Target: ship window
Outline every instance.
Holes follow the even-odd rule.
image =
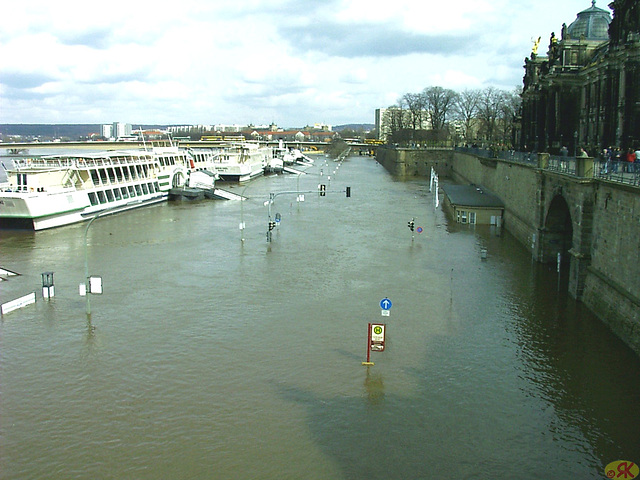
[[[126,165],[122,167],[123,175],[124,180],[127,181],[131,178],[130,177],[128,166],[126,166]]]
[[[105,195],[103,191],[98,191],[97,193],[98,195],[99,203],[104,204],[102,203],[106,203],[106,199]]]
[[[151,193],[155,193],[156,192],[155,187],[153,183],[149,183],[148,186],[149,190]]]
[[[121,200],[122,198],[119,188],[117,188],[113,190],[114,195],[116,200]]]
[[[142,191],[140,185],[136,185],[135,188],[138,196],[141,196],[142,195]]]
[[[148,165],[144,164],[142,168],[143,168],[144,176],[146,179],[148,176]]]
[[[136,193],[133,186],[129,186],[128,188],[130,196],[131,197],[135,197],[136,195]]]
[[[115,173],[115,169],[113,168],[108,168],[107,171],[108,171],[109,179],[110,182],[113,183],[115,182],[116,175]]]
[[[96,185],[96,186],[100,184],[100,179],[99,181],[98,173],[94,169],[90,170],[92,180],[94,185]]]
[[[142,170],[140,166],[141,165],[136,165],[136,178],[142,178]]]
[[[147,195],[149,194],[148,189],[146,184],[142,184],[141,186],[144,194]]]
[[[99,169],[99,174],[101,181],[102,184],[106,184],[107,182],[107,175],[104,169]]]
[[[98,200],[95,192],[91,192],[88,194],[91,205],[96,205],[98,204]]]
[[[129,198],[129,193],[127,188],[126,187],[122,187],[121,190],[122,197],[126,199]]]
[[[114,197],[113,192],[112,190],[106,190],[106,195],[109,202],[113,202],[114,201]]]
[[[116,175],[118,182],[122,182],[123,178],[123,174],[122,169],[121,167],[117,167],[116,169],[115,167]]]
[[[154,182],[154,189],[156,192],[160,190],[158,182]]]

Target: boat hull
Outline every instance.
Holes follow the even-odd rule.
[[[43,157],[21,161],[7,172],[8,180],[0,189],[0,228],[43,230],[81,222],[103,213],[112,214],[166,201],[170,189],[183,186],[193,166],[193,162],[189,163],[187,154],[174,148],[163,148],[150,151],[133,151],[111,152],[82,156],[67,155]],[[209,173],[206,178],[215,178],[215,174]]]
[[[216,165],[216,170],[221,180],[225,181],[240,182],[238,183],[246,182],[264,174],[264,166],[261,164],[257,164],[253,165],[233,165],[229,166],[225,165]]]
[[[167,192],[158,192],[138,197],[133,201],[126,199],[101,205],[91,206],[87,193],[83,192],[73,192],[75,195],[65,195],[62,200],[59,195],[47,195],[46,198],[40,197],[27,197],[23,198],[2,196],[0,200],[0,207],[4,207],[0,216],[0,228],[7,229],[25,229],[38,231],[78,223],[92,218],[96,215],[107,210],[111,213],[117,213],[166,201],[168,196]],[[61,203],[65,201],[69,201],[65,206]]]

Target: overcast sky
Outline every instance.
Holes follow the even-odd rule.
[[[591,0],[388,0],[221,0],[136,1],[14,0],[3,5],[0,26],[0,123],[109,123],[117,121],[135,124],[276,124],[285,127],[319,124],[374,123],[374,109],[391,105],[404,93],[416,93],[432,85],[457,90],[491,86],[511,90],[522,83],[524,57],[530,54],[534,38],[542,36],[539,54],[546,54],[552,30],[559,36],[562,23],[573,23],[578,12],[591,6]],[[610,12],[605,1],[599,0],[597,6]]]

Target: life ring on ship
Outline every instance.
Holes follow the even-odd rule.
[[[190,165],[191,169],[195,169],[195,164],[193,160],[194,159],[190,159]]]

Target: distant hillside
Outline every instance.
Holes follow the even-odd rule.
[[[73,139],[86,136],[92,133],[100,133],[102,127],[97,124],[0,124],[0,133],[4,135],[15,135],[35,137],[49,137],[53,138],[64,137],[68,137]]]
[[[373,130],[376,126],[373,124],[347,124],[345,125],[341,125],[333,126],[332,130],[339,132],[345,129],[348,129],[356,131],[365,131],[365,132]]]
[[[5,135],[16,135],[28,137],[60,138],[65,137],[71,140],[75,140],[86,137],[92,134],[96,134],[100,135],[102,130],[102,124],[0,124],[0,134]],[[166,128],[165,126],[151,125],[142,125],[142,129]],[[139,129],[139,124],[134,127]]]
[[[46,139],[65,138],[72,140],[72,141],[85,138],[92,134],[101,134],[101,128],[102,124],[0,124],[0,134],[8,136],[15,135],[26,137]],[[374,129],[376,125],[370,124],[348,124],[334,126],[333,130],[339,132],[346,129],[368,132]],[[140,125],[136,124],[135,128],[152,129],[166,129],[167,125]]]

